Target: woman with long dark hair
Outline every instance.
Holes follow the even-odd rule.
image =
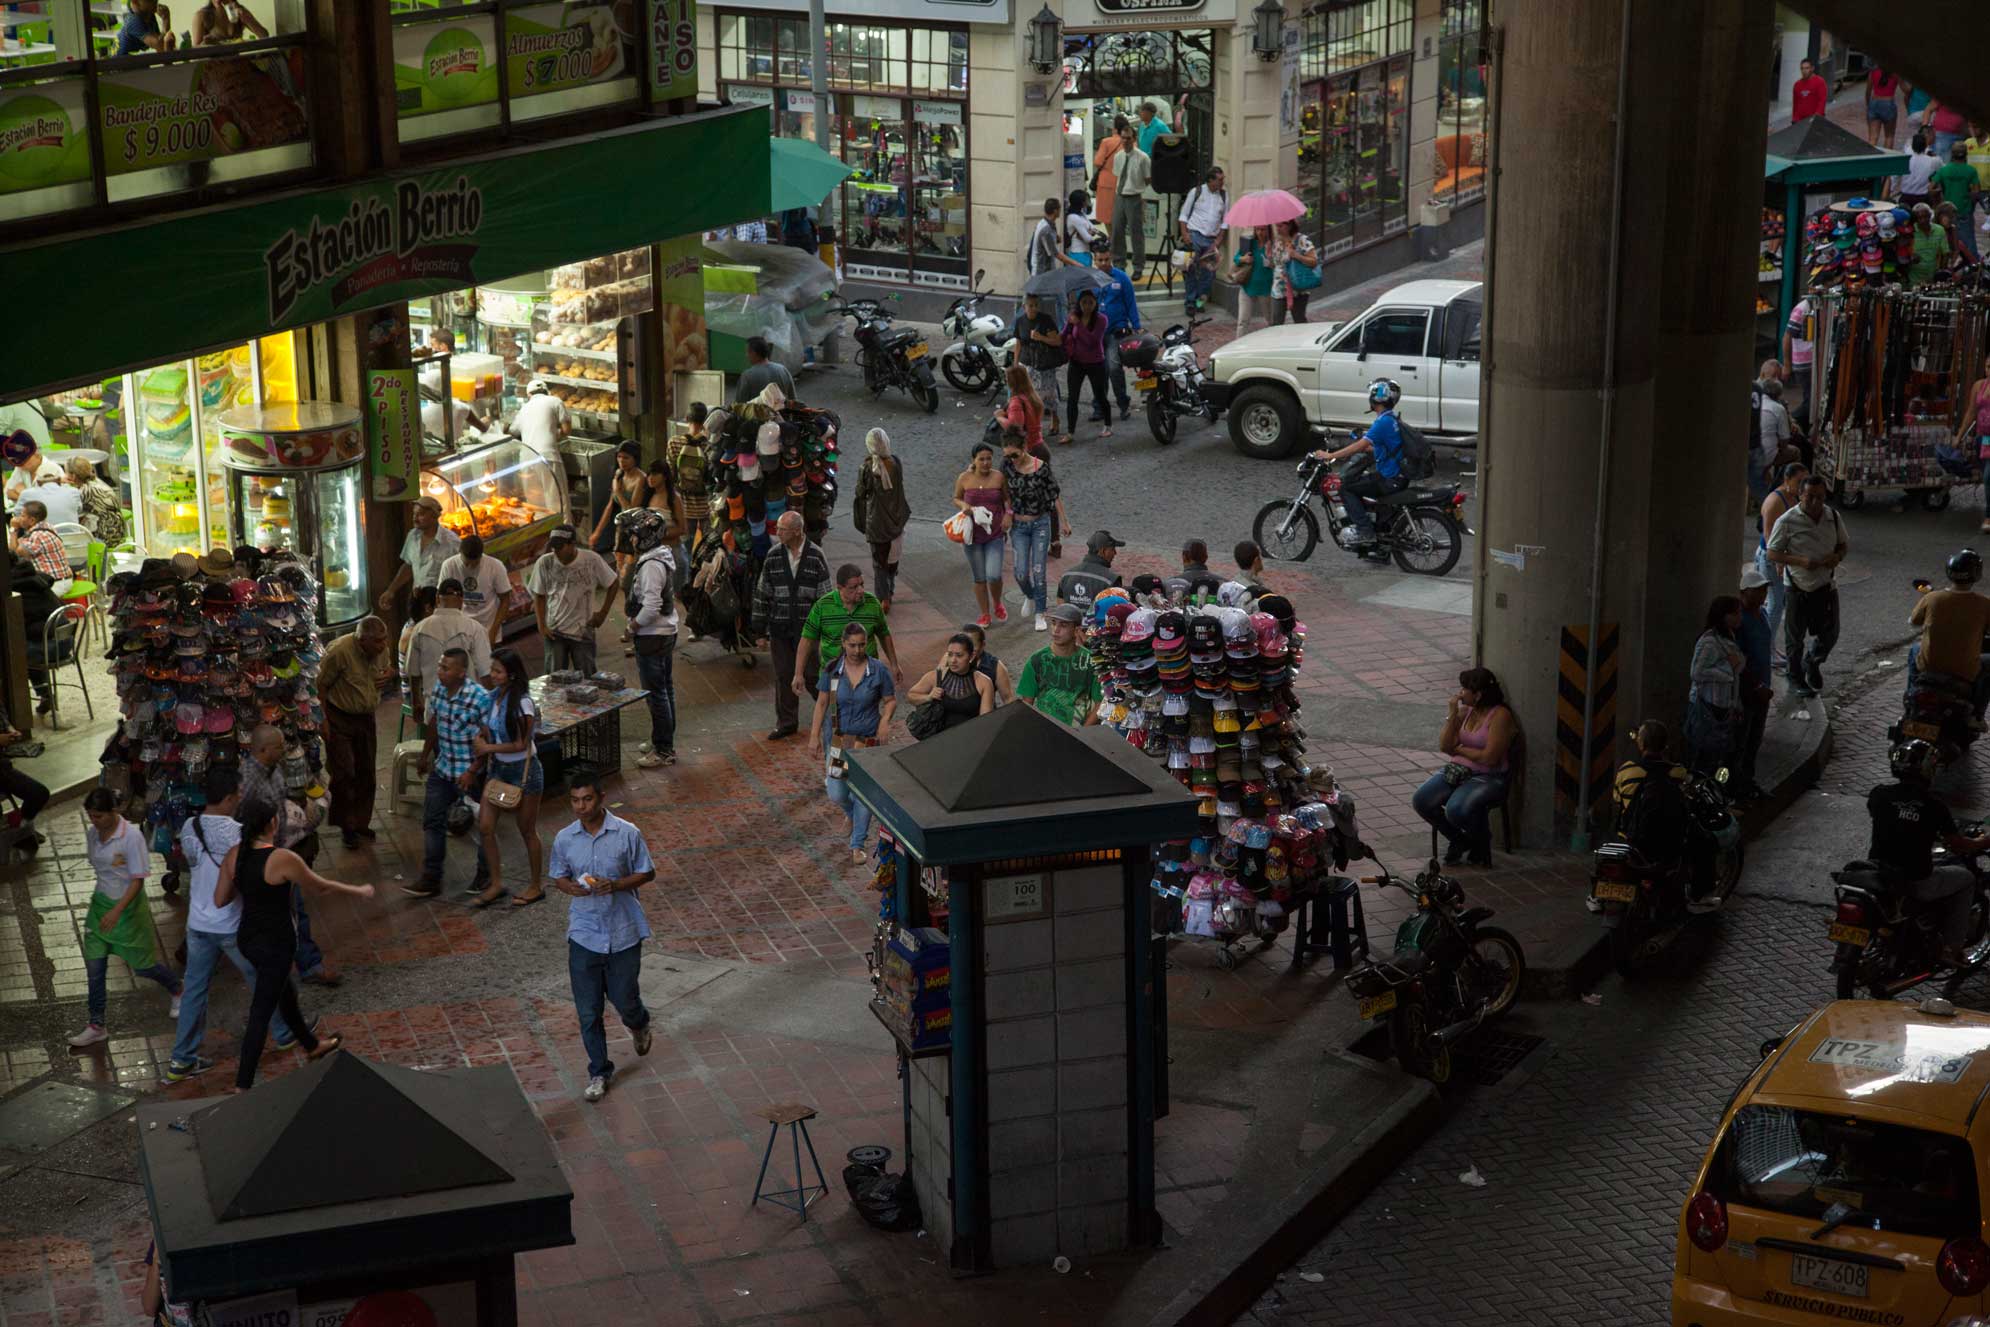
[[[89,826],[86,836],[86,854],[97,879],[84,920],[81,946],[87,982],[88,1021],[84,1029],[67,1039],[73,1049],[106,1042],[107,984],[109,957],[115,953],[138,975],[158,983],[171,997],[171,1013],[176,1019],[180,1011],[182,984],[158,953],[155,942],[156,930],[144,891],[149,859],[145,833],[120,815],[118,797],[109,788],[97,787],[86,796],[84,806]]]
[[[1739,690],[1741,671],[1745,657],[1736,637],[1741,623],[1741,601],[1736,595],[1715,596],[1706,615],[1705,629],[1696,641],[1692,660],[1685,735],[1689,768],[1711,775],[1732,758],[1740,719]]]
[[[259,798],[245,803],[237,814],[243,838],[224,858],[214,894],[215,906],[225,908],[239,896],[242,906],[237,944],[256,972],[234,1090],[240,1092],[252,1087],[272,1016],[280,1010],[285,1023],[312,1060],[337,1050],[343,1041],[336,1033],[318,1037],[299,1007],[291,972],[295,960],[297,939],[291,899],[293,887],[309,886],[371,899],[375,891],[371,884],[350,885],[318,875],[295,852],[275,846],[280,808],[273,803]]]
[[[992,710],[995,703],[994,684],[990,675],[974,668],[975,642],[963,631],[950,637],[939,664],[931,674],[922,674],[907,692],[907,702],[917,707],[938,696],[942,706],[944,731]]]
[[[537,757],[533,734],[537,723],[536,711],[528,692],[529,671],[515,650],[505,649],[493,654],[490,676],[491,708],[485,731],[472,740],[475,756],[490,759],[489,778],[519,787],[524,792],[515,810],[505,811],[492,802],[488,786],[479,813],[479,828],[490,884],[471,904],[484,908],[504,895],[497,829],[499,815],[514,815],[529,858],[530,887],[512,901],[514,907],[526,907],[543,899],[543,847],[536,829],[544,782],[544,769]]]
[[[1096,236],[1097,225],[1089,213],[1090,199],[1085,190],[1075,190],[1069,194],[1065,216],[1065,246],[1067,254],[1075,263],[1088,267],[1093,265],[1093,247]]]
[[[1109,329],[1095,292],[1088,290],[1080,293],[1063,331],[1063,344],[1067,356],[1065,401],[1067,425],[1063,442],[1069,444],[1078,420],[1080,386],[1088,383],[1092,387],[1094,409],[1104,413],[1105,422],[1101,424],[1100,437],[1112,436],[1105,344]]]
[[[1009,671],[999,657],[988,650],[986,644],[986,630],[975,622],[961,625],[960,634],[968,637],[971,643],[971,665],[975,671],[987,677],[994,686],[993,706],[997,707],[1014,700],[1014,683]]]
[[[1447,840],[1446,864],[1491,865],[1490,812],[1507,800],[1509,788],[1508,750],[1518,729],[1495,675],[1486,668],[1469,668],[1459,674],[1459,691],[1451,698],[1438,745],[1449,762],[1425,782],[1412,797],[1413,808]]]

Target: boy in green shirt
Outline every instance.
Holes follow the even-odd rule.
[[[1051,643],[1035,652],[1024,664],[1014,689],[1019,700],[1058,722],[1076,727],[1099,723],[1098,710],[1103,691],[1088,653],[1078,646],[1079,625],[1083,615],[1075,605],[1059,604],[1045,612]]]

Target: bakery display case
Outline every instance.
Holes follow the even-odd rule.
[[[578,432],[597,434],[627,433],[631,425],[623,417],[622,371],[627,350],[624,320],[654,308],[649,249],[640,248],[555,268],[548,275],[548,296],[532,308],[531,376],[546,381],[552,393],[567,404]]]
[[[295,551],[309,563],[318,591],[317,622],[325,629],[349,628],[367,613],[369,601],[361,517],[366,451],[360,411],[351,406],[307,402],[241,407],[223,412],[218,420],[220,458],[227,482],[234,544]]]
[[[485,540],[487,552],[509,563],[538,552],[548,531],[564,520],[567,507],[564,477],[559,468],[526,443],[507,438],[428,464],[423,472],[422,493],[442,503],[441,525],[460,536],[476,533]]]

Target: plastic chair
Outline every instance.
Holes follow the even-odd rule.
[[[104,572],[107,550],[107,546],[102,541],[93,539],[89,544],[86,557],[85,574],[93,582],[102,585],[106,579]]]
[[[385,809],[388,814],[398,814],[397,807],[403,802],[418,806],[423,805],[425,793],[425,777],[416,770],[425,742],[421,741],[397,742],[393,750],[390,769],[390,795]]]
[[[78,523],[52,523],[51,528],[61,537],[69,564],[73,571],[82,572],[88,567],[89,551],[94,538],[87,528]]]
[[[78,681],[74,684],[83,695],[89,717],[94,721],[94,707],[82,666],[79,634],[81,626],[88,616],[88,606],[81,602],[63,605],[48,617],[43,624],[40,668],[46,673],[49,689],[51,724],[59,728],[61,724],[59,693],[64,683],[59,680],[59,666],[66,664],[74,667]]]

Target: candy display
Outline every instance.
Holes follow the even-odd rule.
[[[283,776],[293,796],[322,797],[322,714],[315,687],[321,650],[310,607],[318,593],[303,563],[285,551],[251,558],[246,548],[241,557],[147,559],[139,571],[114,576],[107,585],[112,629],[110,660],[123,720],[102,753],[105,785],[128,796],[128,817],[143,826],[156,852],[169,853],[180,825],[205,804],[204,779],[210,766],[243,762],[256,727],[273,724],[284,736]]]

